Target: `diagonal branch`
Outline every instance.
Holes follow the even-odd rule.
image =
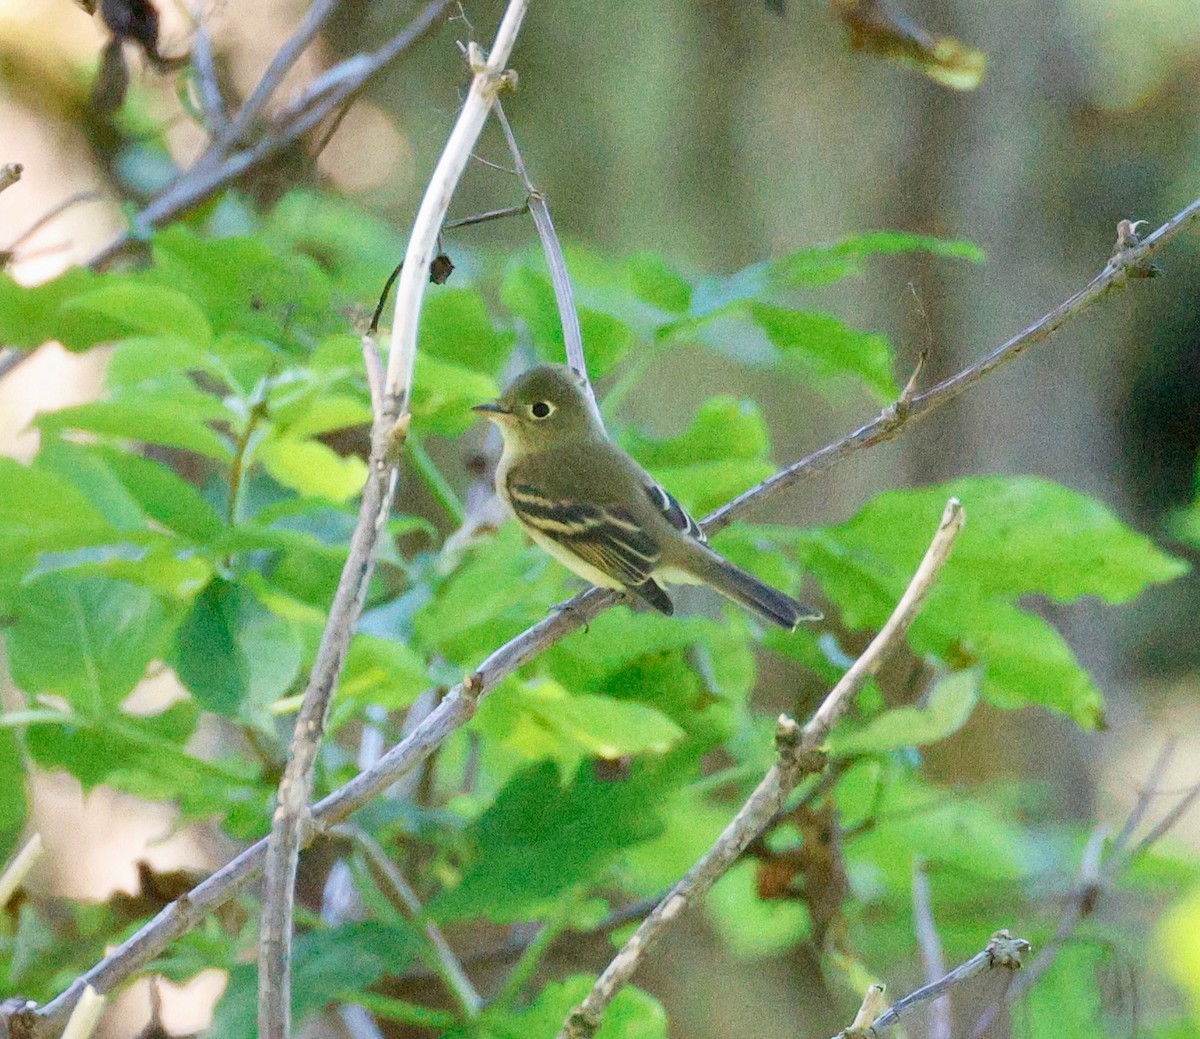
[[[86,266],[102,268],[134,244],[144,240],[155,229],[184,214],[290,146],[362,90],[365,85],[439,22],[452,0],[430,0],[404,29],[372,53],[350,56],[321,77],[318,91],[311,87],[283,109],[261,136],[248,143],[227,134],[212,143],[196,162],[136,215],[131,229],[121,233],[87,261]],[[247,122],[242,136],[248,138],[254,127]]]
[[[862,1035],[877,1036],[884,1031],[899,1024],[902,1014],[922,1002],[942,999],[954,986],[992,969],[1001,968],[1015,971],[1021,968],[1023,956],[1032,948],[1026,939],[1012,937],[1008,931],[1000,930],[993,934],[985,949],[941,978],[911,993],[874,1018],[865,1029],[844,1032],[836,1039],[861,1039]]]
[[[506,86],[505,66],[527,9],[529,0],[510,0],[501,22],[491,51],[485,61],[475,45],[468,49],[474,78],[449,140],[434,170],[417,214],[405,254],[396,290],[395,316],[387,369],[386,393],[397,399],[399,413],[403,415],[409,408],[404,389],[411,385],[415,360],[419,314],[430,265],[435,255],[437,238],[445,219],[450,197],[464,170],[498,92]]]
[[[759,836],[783,806],[794,787],[806,775],[823,770],[826,757],[818,749],[849,702],[879,668],[886,654],[906,633],[949,554],[966,517],[958,501],[951,498],[922,561],[891,616],[860,657],[850,667],[801,730],[789,717],[781,715],[775,738],[780,757],[716,841],[653,910],[607,966],[581,1004],[570,1012],[557,1039],[590,1039],[599,1030],[605,1010],[622,987],[629,982],[651,947],[690,904],[696,903],[735,862],[750,843]]]
[[[1005,992],[1003,998],[980,1015],[969,1033],[970,1039],[982,1039],[1005,1010],[1024,996],[1050,969],[1062,949],[1082,921],[1091,915],[1117,878],[1127,867],[1178,823],[1200,798],[1200,783],[1193,785],[1141,840],[1134,843],[1131,836],[1138,822],[1145,814],[1173,752],[1173,744],[1168,743],[1152,768],[1151,775],[1107,857],[1103,857],[1106,829],[1101,826],[1094,830],[1081,857],[1079,874],[1055,933],[1027,970],[1023,972]]]
[[[406,437],[420,312],[427,281],[425,274],[447,209],[485,120],[529,0],[510,0],[489,63],[477,73],[471,94],[458,117],[420,207],[409,242],[406,269],[401,276],[382,405],[375,413],[369,474],[351,544],[296,723],[288,762],[280,785],[264,866],[263,903],[260,930],[258,1014],[259,1039],[288,1039],[291,1031],[291,944],[298,856],[311,818],[310,807],[314,772],[331,701],[351,638],[362,609],[373,570],[375,545],[389,515],[397,486],[399,455]],[[326,0],[313,6],[302,32],[293,38],[300,50],[334,9],[338,0]],[[420,275],[405,289],[405,274],[410,274],[418,263]],[[369,380],[378,379],[368,359]]]
[[[572,599],[568,606],[526,630],[492,653],[474,673],[458,684],[416,728],[372,766],[321,801],[313,810],[314,818],[325,824],[339,823],[421,763],[449,735],[473,716],[479,699],[510,674],[617,602],[614,592],[593,588]],[[266,840],[257,841],[183,897],[165,908],[43,1008],[19,1008],[9,1014],[33,1019],[28,1026],[31,1039],[43,1039],[56,1034],[86,984],[108,993],[135,974],[177,938],[194,928],[209,914],[238,893],[262,869]],[[728,525],[733,518],[808,475],[829,469],[859,450],[894,436],[900,427],[880,436],[887,412],[877,420],[807,457],[773,477],[711,514],[702,525],[711,533]],[[1142,262],[1200,216],[1199,198],[1139,245],[1120,255],[1122,267]],[[923,395],[928,412],[952,398],[935,394],[936,387]],[[1020,339],[1020,335],[991,353],[992,358]],[[1108,276],[1112,262],[1099,277]],[[1030,342],[1047,338],[1048,331]],[[1082,312],[1077,306],[1069,316]],[[1069,317],[1054,324],[1059,328]]]
[[[1197,199],[1134,247],[1119,251],[1089,284],[1034,323],[993,350],[982,359],[923,392],[902,399],[862,427],[778,472],[766,481],[744,493],[710,515],[703,525],[709,534],[723,529],[769,494],[791,487],[804,478],[832,467],[856,451],[892,439],[909,423],[923,418],[955,398],[996,369],[1018,357],[1028,347],[1042,341],[1105,297],[1114,289],[1125,285],[1129,274],[1145,268],[1151,256],[1200,217],[1200,199]]]

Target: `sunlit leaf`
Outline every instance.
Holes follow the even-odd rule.
[[[831,753],[838,756],[849,756],[867,753],[883,753],[903,748],[934,743],[955,733],[965,724],[978,701],[978,675],[972,671],[963,671],[946,677],[934,685],[924,704],[917,706],[903,706],[886,711],[861,727],[836,731],[828,741]]]
[[[193,300],[181,292],[163,286],[117,281],[73,297],[64,304],[64,308],[102,316],[134,333],[177,336],[197,347],[206,347],[211,340],[212,331],[205,313]]]
[[[568,691],[556,682],[543,681],[485,701],[476,722],[482,731],[527,759],[551,758],[558,763],[565,777],[573,773],[583,760],[594,758],[614,760],[630,755],[665,752],[684,738],[683,730],[658,711],[639,703]]]
[[[1063,603],[1091,594],[1113,603],[1126,602],[1150,585],[1171,580],[1186,572],[1186,565],[1160,551],[1146,538],[1126,528],[1102,503],[1041,479],[982,477],[931,488],[881,494],[848,523],[799,535],[798,546],[803,565],[816,576],[851,628],[882,626],[918,564],[949,496],[959,497],[969,517],[952,555],[910,632],[910,642],[918,651],[934,653],[955,666],[978,664],[983,668],[983,696],[1000,705],[1036,704],[1065,712],[1085,726],[1103,722],[1100,694],[1058,633],[1042,619],[1017,607],[1020,597],[1039,594]]]
[[[280,483],[302,494],[338,502],[346,501],[360,492],[366,479],[368,470],[366,462],[356,456],[342,456],[320,441],[287,437],[276,437],[263,442],[256,456],[268,473]]]

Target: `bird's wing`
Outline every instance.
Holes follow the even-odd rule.
[[[655,539],[643,530],[631,513],[622,508],[555,499],[531,484],[509,480],[507,487],[509,500],[514,513],[525,526],[562,546],[590,566],[629,586],[637,586],[647,581],[661,557],[661,551]]]
[[[676,498],[655,481],[648,479],[644,489],[653,506],[660,511],[670,524],[681,532],[703,543],[707,541],[706,535],[689,513],[683,508]]]

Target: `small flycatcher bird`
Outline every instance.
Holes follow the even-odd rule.
[[[497,401],[473,408],[497,425],[505,446],[496,473],[497,491],[535,543],[588,582],[637,596],[664,614],[673,614],[673,603],[660,583],[705,584],[774,624],[793,631],[801,621],[822,619],[821,613],[766,585],[720,556],[707,545],[704,533],[676,499],[609,438],[579,376],[564,365],[540,365],[517,377]]]

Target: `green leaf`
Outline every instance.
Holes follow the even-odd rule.
[[[5,791],[0,798],[0,870],[17,849],[29,807],[26,792],[25,767],[20,746],[15,733],[9,730],[0,730],[0,790]]]
[[[101,457],[97,445],[86,445],[50,439],[42,447],[37,460],[39,466],[56,473],[76,487],[94,505],[100,510],[115,529],[123,532],[144,531],[147,526],[146,516],[134,498]]]
[[[657,440],[630,429],[621,436],[622,444],[649,468],[685,466],[701,462],[723,461],[730,458],[753,459],[765,457],[769,452],[769,442],[767,430],[757,405],[752,401],[722,395],[707,400],[701,405],[688,429],[676,437]]]
[[[593,976],[575,975],[563,981],[548,983],[530,1007],[520,1012],[501,1012],[488,1015],[488,1024],[497,1036],[506,1039],[553,1039],[559,1032],[567,1016],[587,995],[595,980]],[[667,1039],[667,1014],[659,1001],[636,987],[627,985],[619,991],[606,1010],[595,1039]]]
[[[666,312],[680,315],[688,313],[692,295],[692,287],[684,278],[668,267],[662,257],[655,253],[643,252],[632,255],[626,262],[632,290],[638,298]]]
[[[494,803],[464,833],[466,866],[460,884],[442,891],[427,907],[427,913],[441,922],[482,916],[499,923],[526,919],[555,897],[603,872],[622,849],[657,835],[662,826],[655,783],[648,772],[635,770],[634,778],[620,784],[597,780],[588,766],[582,768],[569,788],[561,788],[556,767],[548,762],[523,771],[507,784]]]
[[[0,457],[0,486],[5,490],[0,496],[0,602],[34,565],[39,551],[62,551],[109,542],[119,535],[88,498],[67,481],[37,465],[26,467],[12,459]]]
[[[710,847],[730,821],[734,809],[712,805],[690,788],[684,787],[662,814],[666,823],[663,832],[656,838],[628,849],[622,856],[621,871],[624,883],[638,894],[645,897],[656,896],[678,881]]]
[[[525,320],[539,354],[546,360],[561,363],[565,360],[565,343],[552,284],[548,276],[525,265],[514,265],[506,274],[501,290],[502,299],[513,314]],[[635,337],[632,329],[623,319],[613,314],[583,306],[577,306],[584,348],[590,373],[594,376],[601,376],[611,370],[634,345]]]
[[[476,404],[493,400],[500,394],[496,382],[487,375],[423,354],[418,354],[415,368],[412,407],[414,425],[424,432],[438,433],[450,436],[461,434],[477,422],[479,418],[469,410]]]
[[[421,313],[420,336],[421,349],[444,361],[489,375],[499,370],[511,351],[511,335],[501,334],[495,329],[482,296],[475,288],[434,287],[428,293]]]
[[[169,467],[157,461],[111,447],[97,445],[90,448],[91,453],[104,462],[145,514],[158,523],[200,544],[205,544],[219,536],[223,528],[222,520],[196,489],[182,479]]]
[[[474,723],[487,736],[528,760],[550,758],[558,764],[565,779],[586,759],[616,760],[627,755],[666,753],[684,737],[684,731],[659,711],[639,703],[576,692],[572,694],[556,682],[544,680],[484,701]]]
[[[91,315],[100,315],[134,333],[179,337],[200,348],[206,347],[212,339],[212,331],[203,310],[185,294],[167,286],[117,281],[73,297],[64,303],[64,311],[79,310]]]
[[[66,770],[90,790],[101,783],[148,800],[174,803],[190,818],[222,817],[247,801],[262,803],[264,812],[271,790],[256,785],[251,767],[245,763],[217,763],[193,757],[186,748],[201,715],[195,703],[184,700],[153,716],[134,716],[122,711],[96,720],[65,714],[59,719],[41,720],[29,725],[25,737],[31,756],[42,768]]]
[[[117,275],[99,276],[81,268],[71,268],[55,279],[33,287],[20,286],[6,273],[0,272],[0,341],[13,348],[32,349],[49,340],[58,340],[69,350],[80,350],[119,338],[125,329],[118,323],[80,309],[71,310],[67,305],[71,300],[89,293],[98,285],[134,282],[137,276]]]
[[[206,240],[185,224],[175,224],[155,236],[153,246],[155,265],[152,275],[157,282],[179,289],[199,304],[217,336],[230,331],[251,339],[257,338],[301,349],[315,336],[344,329],[344,319],[334,305],[328,276],[308,257],[275,249],[262,238],[234,237]]]
[[[297,440],[316,436],[333,431],[358,427],[370,427],[372,417],[369,404],[365,398],[343,394],[327,392],[325,387],[313,385],[310,392],[295,397],[284,403],[272,400],[270,411],[274,426],[290,439]]]
[[[413,618],[414,644],[422,651],[441,654],[449,661],[462,666],[476,666],[479,654],[488,652],[543,618],[561,590],[566,571],[540,551],[530,547],[515,523],[505,524],[496,535],[472,545],[458,568]]]
[[[314,1013],[336,1002],[353,1002],[355,994],[368,988],[386,974],[400,974],[419,957],[422,942],[407,926],[390,926],[373,921],[362,921],[341,926],[302,933],[295,938],[292,965],[292,1014],[297,1026]],[[211,1032],[223,1039],[253,1039],[257,1034],[257,964],[249,963],[232,967],[224,994],[215,1011]]]
[[[983,696],[1002,707],[1033,703],[1066,713],[1085,727],[1102,723],[1101,696],[1059,635],[1045,621],[1016,607],[1020,597],[1040,594],[1061,603],[1092,595],[1113,603],[1128,601],[1149,585],[1172,580],[1187,570],[1186,565],[1157,549],[1147,538],[1128,529],[1102,504],[1066,488],[1035,478],[981,477],[932,488],[881,494],[848,523],[799,535],[798,556],[842,610],[845,623],[856,629],[882,626],[916,568],[949,497],[959,497],[969,518],[950,559],[908,635],[915,651],[934,654],[957,668],[977,662],[983,667]]]
[[[936,683],[928,695],[927,702],[920,706],[906,706],[889,710],[856,729],[835,731],[829,741],[831,754],[841,757],[888,752],[937,742],[955,733],[966,723],[978,701],[979,674],[974,671],[964,671],[947,676]]]
[[[158,598],[146,590],[129,583],[95,577],[75,581],[64,575],[48,574],[25,586],[13,601],[15,620],[8,633],[8,645],[14,681],[30,693],[55,693],[65,696],[75,709],[86,715],[101,716],[123,701],[141,679],[151,661],[162,656],[174,625]]]
[[[290,688],[300,671],[300,642],[289,624],[265,608],[245,586],[215,579],[197,596],[190,611],[179,627],[173,652],[173,665],[179,678],[205,709],[227,716],[251,719]]]
[[[299,252],[306,254],[319,264],[324,272],[333,279],[337,288],[360,298],[366,285],[380,285],[404,250],[404,240],[393,224],[375,219],[368,213],[339,197],[322,192],[294,190],[287,193],[269,216],[266,231],[270,243],[283,255]]]
[[[257,458],[269,474],[281,484],[301,494],[337,502],[347,501],[361,491],[368,474],[367,464],[356,456],[341,456],[325,444],[314,440],[300,440],[289,437],[276,437],[265,441],[258,449]]]
[[[701,406],[688,430],[675,437],[657,440],[633,430],[625,431],[620,439],[623,445],[659,479],[666,488],[699,517],[764,479],[774,471],[769,459],[770,446],[766,427],[756,403],[725,396],[710,398]]]
[[[155,386],[165,382],[176,381],[192,372],[202,372],[220,377],[220,367],[211,353],[181,336],[168,334],[124,338],[114,349],[105,373],[105,383],[116,395],[138,387]]]
[[[983,251],[973,243],[890,231],[858,234],[837,243],[810,247],[796,251],[767,265],[766,277],[773,286],[794,285],[814,286],[826,284],[863,273],[863,261],[874,256],[887,256],[910,252],[922,252],[940,258],[982,263],[985,258]]]
[[[226,441],[205,424],[208,419],[230,417],[219,406],[205,415],[182,409],[177,401],[144,396],[138,399],[99,401],[65,408],[38,416],[36,424],[48,434],[59,435],[65,430],[83,431],[189,451],[225,462],[232,454]]]
[[[356,633],[351,642],[338,692],[338,698],[360,704],[373,704],[389,710],[398,710],[407,707],[432,684],[424,660],[412,649],[403,642]]]
[[[899,392],[892,377],[892,353],[885,335],[855,331],[831,315],[756,303],[748,306],[748,315],[766,334],[771,343],[781,350],[788,369],[804,381],[806,386],[837,402],[849,380],[858,380],[881,402],[896,400]]]
[[[811,937],[810,917],[806,906],[801,899],[764,899],[758,895],[755,876],[758,865],[750,860],[735,864],[714,886],[705,901],[705,907],[718,932],[736,956],[747,958],[775,955],[792,948]]]

